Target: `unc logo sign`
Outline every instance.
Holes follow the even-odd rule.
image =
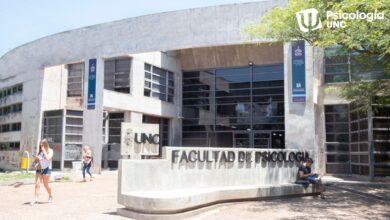
[[[134,124],[130,123],[122,122],[121,127],[121,155],[141,155],[154,156],[159,155],[159,145],[160,141],[159,132],[159,124]]]
[[[159,144],[159,135],[157,134],[152,134],[140,133],[136,133],[134,136],[134,141],[139,144],[147,143],[152,144]]]
[[[311,30],[315,30],[321,28],[322,28],[322,24],[318,17],[318,12],[316,9],[312,8],[304,10],[303,10],[296,13],[296,15],[299,27],[302,32],[308,32]]]

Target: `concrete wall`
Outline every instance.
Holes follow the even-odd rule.
[[[48,67],[44,69],[44,74],[42,94],[41,110],[43,111],[63,109],[66,104],[67,90],[67,71],[64,67],[64,65],[56,65],[58,66]]]
[[[22,122],[21,132],[9,132],[0,134],[0,142],[7,142],[20,141],[20,151],[0,151],[0,169],[13,170],[19,168],[19,159],[22,155],[23,151],[28,150],[30,154],[36,150],[39,134],[40,136],[40,104],[42,88],[43,72],[42,68],[35,71],[23,71],[14,73],[7,76],[0,71],[0,88],[6,88],[18,84],[23,83],[23,93],[13,95],[4,100],[1,106],[6,106],[8,105],[23,102],[23,108],[21,113],[16,113],[5,116],[0,116],[0,124],[3,124],[17,122]]]
[[[244,44],[214,47],[195,48],[180,50],[178,52],[183,70],[197,70],[201,69],[225,67],[243,66],[247,66],[249,61],[252,61],[256,65],[278,64],[283,63],[283,45],[278,43],[263,43],[261,44]]]
[[[266,162],[262,161],[256,163],[254,155],[252,155],[252,161],[239,163],[236,158],[235,163],[223,162],[218,163],[212,162],[208,163],[199,161],[192,163],[178,162],[172,163],[172,151],[177,150],[184,151],[188,154],[191,150],[200,151],[234,151],[237,159],[238,151],[252,152],[261,151],[261,152],[272,151],[272,149],[255,149],[221,148],[194,148],[168,147],[164,151],[165,158],[154,160],[122,160],[122,184],[122,192],[126,193],[135,190],[168,190],[173,189],[178,190],[196,188],[207,188],[227,186],[260,185],[275,185],[287,183],[292,183],[296,181],[299,162]],[[285,152],[297,151],[298,150],[290,149]]]
[[[13,49],[0,58],[0,88],[20,83],[24,84],[21,141],[22,150],[27,149],[31,151],[36,147],[40,137],[42,116],[41,112],[43,79],[46,69],[59,65],[83,61],[87,62],[91,58],[98,58],[103,67],[101,60],[107,57],[113,57],[144,52],[177,50],[189,48],[239,44],[245,40],[241,31],[246,23],[256,21],[270,8],[286,4],[287,0],[275,0],[250,3],[227,5],[177,11],[150,15],[127,19],[86,27],[45,37]],[[85,133],[86,143],[93,145],[97,144],[97,138],[93,139],[91,134],[101,131],[101,109],[93,111],[87,111],[84,123],[88,125]],[[12,163],[17,166],[19,152],[1,152],[8,158],[6,164]],[[180,119],[173,119],[172,133],[176,136],[180,136]],[[161,115],[182,115],[179,109],[176,114],[161,111]],[[97,106],[103,106],[103,100],[98,98]],[[100,85],[97,90],[102,92],[99,96],[103,98],[103,90]],[[177,88],[179,95],[182,88]],[[176,137],[173,141],[181,140]],[[104,74],[101,69],[99,74]],[[177,97],[180,103],[181,98]],[[85,82],[85,92],[87,87]],[[63,101],[61,97],[61,106]],[[164,109],[169,107],[163,106]]]
[[[268,162],[261,160],[256,160],[256,154],[260,152],[273,151],[272,149],[204,148],[191,148],[169,147],[165,149],[163,159],[138,160],[124,159],[120,161],[120,169],[118,177],[118,203],[133,211],[150,214],[175,213],[216,202],[236,199],[259,199],[269,197],[292,195],[300,195],[317,192],[311,187],[304,189],[303,185],[293,184],[296,180],[299,162],[295,161]],[[203,156],[207,151],[210,155],[210,162],[193,161],[196,156],[189,156],[188,161],[181,159],[181,152],[185,152],[190,155],[189,151],[194,151]],[[232,152],[235,158],[232,163],[222,159],[222,153]],[[238,160],[240,151],[247,155],[243,161]],[[172,151],[179,151],[178,157],[173,161],[172,157]],[[297,150],[280,150],[288,155]],[[216,162],[213,151],[219,151]]]
[[[286,149],[293,149],[310,150],[314,149],[313,153],[310,157],[317,158],[317,145],[315,139],[316,134],[315,131],[315,110],[316,108],[313,100],[318,98],[314,97],[313,90],[315,85],[313,83],[313,48],[306,43],[305,48],[306,94],[306,102],[292,102],[292,73],[291,54],[292,52],[291,43],[284,44],[284,71],[285,107],[285,141]]]

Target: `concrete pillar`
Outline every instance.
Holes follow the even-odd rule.
[[[287,42],[284,46],[284,83],[285,105],[285,141],[286,149],[298,149],[308,151],[310,152],[310,156],[315,160],[315,167],[318,167],[317,152],[317,148],[315,138],[315,108],[313,100],[313,47],[305,43],[305,65],[306,87],[306,102],[292,102],[292,63],[291,59],[292,51],[292,44]]]
[[[96,67],[96,98],[95,109],[87,109],[87,102],[89,83],[89,59],[85,59],[85,65],[84,98],[84,116],[83,125],[84,123],[83,132],[83,143],[91,146],[93,153],[94,162],[93,173],[101,173],[102,149],[103,145],[102,134],[103,106],[104,75],[104,63],[101,58],[97,58]]]
[[[180,72],[175,74],[175,87],[174,102],[177,107],[177,114],[176,118],[172,118],[170,121],[169,140],[169,144],[172,146],[182,146],[182,122],[183,118],[182,105],[182,72]]]
[[[133,124],[142,124],[142,117],[143,117],[142,113],[136,112],[131,112],[130,117],[130,122]],[[131,155],[130,158],[133,159],[142,159],[142,156],[140,155]]]
[[[367,116],[368,124],[368,148],[369,166],[369,176],[370,180],[373,180],[375,175],[375,165],[374,167],[375,159],[374,151],[373,136],[373,112],[372,107],[371,105],[368,111],[368,118]]]

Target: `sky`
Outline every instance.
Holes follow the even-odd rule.
[[[226,4],[249,2],[254,2],[250,0],[153,0],[56,0],[0,0],[0,57],[12,49],[21,45],[45,36],[77,28],[116,20],[161,12]]]

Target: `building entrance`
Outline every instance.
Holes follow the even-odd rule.
[[[182,140],[183,146],[205,146],[228,147],[257,148],[284,148],[284,81],[283,64],[274,64],[276,65],[253,66],[206,70],[199,71],[183,72],[183,119]]]

